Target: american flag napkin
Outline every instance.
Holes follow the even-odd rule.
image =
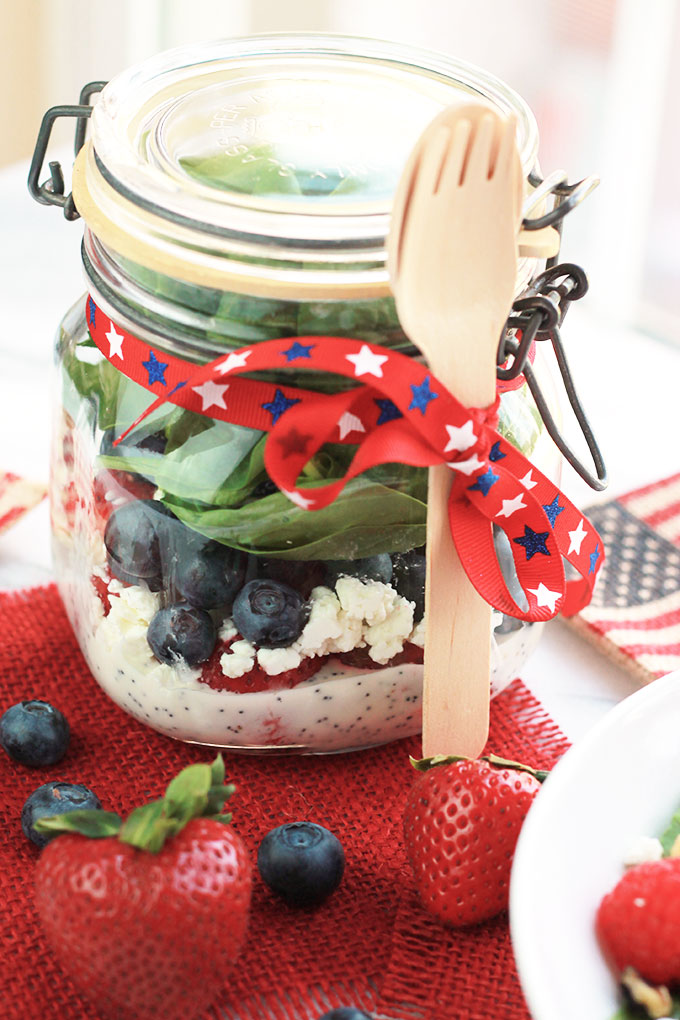
[[[590,605],[566,622],[597,644],[601,651],[636,675],[644,684],[680,667],[680,473],[586,510],[586,514],[600,534],[606,550],[606,557]]]
[[[26,480],[13,473],[0,471],[0,535],[43,499],[47,493],[44,485]]]

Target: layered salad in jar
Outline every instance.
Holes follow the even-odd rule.
[[[262,461],[267,434],[165,404],[118,444],[116,439],[152,398],[148,391],[124,376],[92,343],[81,302],[65,321],[61,337],[61,406],[55,440],[51,488],[54,547],[61,592],[90,669],[108,695],[135,718],[177,739],[235,748],[326,751],[363,747],[419,732],[423,652],[427,470],[399,464],[380,465],[350,482],[337,500],[325,509],[310,512],[293,504],[268,478]],[[234,346],[272,337],[344,334],[409,350],[391,300],[291,305],[214,292],[212,318],[219,329],[232,331]],[[496,614],[492,685],[499,689],[512,678],[534,639],[533,628]],[[543,432],[534,406],[521,389],[502,395],[499,430],[526,454],[533,453]],[[307,464],[301,486],[312,488],[344,475],[355,447],[330,443]],[[285,381],[308,388],[338,388],[343,380],[288,371]],[[169,286],[145,272],[145,287]],[[512,556],[508,546],[505,562],[512,581]]]
[[[173,274],[162,264],[147,217],[109,191],[91,154],[84,149],[79,189],[73,190],[86,223],[83,258],[91,296],[104,321],[105,353],[93,342],[84,298],[64,319],[58,341],[59,395],[51,486],[54,551],[60,590],[89,668],[108,695],[135,718],[174,738],[235,749],[327,752],[365,747],[420,732],[423,665],[427,470],[398,463],[381,464],[352,479],[330,506],[312,512],[296,505],[272,483],[263,465],[268,432],[202,414],[165,402],[127,432],[158,394],[126,376],[124,332],[149,344],[148,371],[161,372],[166,353],[200,366],[230,351],[273,338],[293,346],[300,337],[348,337],[420,357],[400,326],[387,286],[348,293],[339,282],[347,276],[370,277],[375,256],[329,242],[319,256],[310,241],[286,247],[278,233],[264,245],[255,229],[248,248],[191,233],[159,216],[152,222],[159,235],[172,231]],[[196,92],[191,81],[184,99],[130,124],[130,156],[114,172],[128,173],[128,163],[155,183],[161,151],[172,154],[172,183],[163,201],[203,202],[220,217],[222,196],[231,218],[260,201],[263,223],[300,214],[310,230],[318,209],[330,209],[333,231],[351,209],[387,209],[402,165],[370,134],[375,166],[341,155],[340,142],[357,150],[357,119],[345,111],[345,86],[359,103],[357,84],[311,88],[285,63],[282,80],[239,91],[237,104],[228,82]],[[549,475],[558,460],[525,385],[501,395],[499,431]],[[499,689],[514,677],[541,627],[495,615],[492,689]],[[240,375],[272,385],[272,400],[264,405],[276,423],[278,385],[332,394],[355,384],[340,376],[305,369],[303,356],[275,370]],[[304,491],[343,478],[358,447],[341,435],[342,442],[328,443],[306,463],[296,487]],[[124,112],[124,90],[109,111],[105,91],[91,121],[94,145],[105,127],[111,134],[101,151],[111,161]],[[147,231],[148,263],[121,252],[131,245],[126,221]],[[499,554],[519,603],[511,549],[499,531]],[[402,96],[411,97],[411,130],[430,114],[415,101],[407,71]],[[239,274],[274,281],[268,297],[261,286],[238,289]],[[395,125],[394,75],[386,72],[384,103]],[[210,251],[211,281],[201,277],[202,243]],[[450,101],[451,85],[432,80],[441,104]],[[327,281],[318,299],[305,291],[315,277]],[[389,421],[395,406],[386,398],[376,411]],[[183,251],[193,271],[181,274]],[[320,157],[320,124],[328,151]]]

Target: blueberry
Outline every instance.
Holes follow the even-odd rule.
[[[264,838],[259,846],[257,858],[258,869],[263,880],[270,888],[292,906],[315,906],[320,904],[337,889],[342,878],[345,862],[344,850],[337,837],[320,825],[305,821],[282,825],[270,831]]]
[[[252,492],[251,495],[252,500],[256,500],[261,499],[279,492],[278,486],[269,479],[265,479],[264,481],[260,482]]]
[[[22,764],[34,767],[51,765],[61,760],[66,753],[69,744],[70,732],[69,726],[63,714],[49,703],[41,700],[28,700],[15,705],[8,709],[0,719],[0,744],[12,759]]]
[[[271,558],[258,561],[258,577],[280,581],[299,592],[305,599],[309,597],[313,588],[324,583],[325,574],[325,565],[320,561],[314,560],[302,561]]]
[[[25,836],[39,847],[43,847],[59,833],[38,833],[34,827],[38,819],[77,810],[86,810],[101,809],[101,804],[97,796],[84,785],[67,783],[58,781],[51,781],[37,788],[26,801],[21,811],[21,825]]]
[[[210,615],[207,611],[182,604],[175,604],[159,610],[152,619],[148,627],[147,636],[148,643],[157,659],[169,665],[176,665],[181,658],[190,666],[195,666],[207,660],[213,651],[216,640],[216,628]]]
[[[414,622],[421,620],[424,614],[425,604],[425,589],[426,559],[424,555],[413,549],[408,552],[395,554],[393,558],[393,571],[392,584],[398,594],[410,601],[415,603]]]
[[[355,1007],[341,1007],[332,1010],[319,1017],[319,1020],[372,1020],[371,1016],[360,1010]]]
[[[115,432],[112,428],[103,432],[99,451],[100,455],[109,457],[114,456],[133,456],[137,450],[142,450],[148,453],[164,454],[167,443],[167,439],[163,431],[152,433],[139,437],[134,433],[121,442],[118,446],[114,446]]]
[[[200,536],[185,543],[178,552],[172,580],[179,594],[191,605],[203,609],[209,609],[221,606],[230,607],[236,594],[245,581],[246,555],[219,543]]]
[[[268,648],[287,647],[299,637],[305,625],[307,614],[306,605],[300,594],[287,585],[279,581],[268,579],[256,579],[247,583],[241,590],[234,601],[232,612],[233,622],[241,636],[253,644]]]
[[[157,454],[164,454],[167,444],[167,437],[163,431],[151,433],[143,437],[133,444],[137,448],[149,452]]]
[[[327,582],[332,587],[340,576],[346,575],[356,577],[365,580],[374,580],[388,584],[392,577],[392,561],[389,554],[385,553],[352,560],[334,560],[326,561]]]
[[[104,538],[110,570],[115,576],[127,583],[143,581],[153,590],[158,590],[162,584],[162,554],[161,547],[170,522],[177,520],[161,502],[154,500],[134,500],[115,509],[107,522]]]

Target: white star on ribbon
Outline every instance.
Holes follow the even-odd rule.
[[[361,432],[366,432],[365,428],[361,420],[355,415],[349,412],[345,412],[341,417],[337,423],[339,430],[339,437],[341,441],[349,434],[354,431]]]
[[[240,353],[231,353],[222,364],[217,367],[217,371],[221,374],[225,374],[235,368],[242,368],[246,366],[246,361],[252,352],[251,350],[247,350]]]
[[[446,424],[445,427],[449,436],[449,441],[443,452],[448,452],[452,450],[463,452],[471,447],[476,442],[477,437],[473,430],[473,424],[472,420],[468,420],[463,426],[459,427]]]
[[[216,406],[226,410],[226,404],[224,400],[224,394],[229,387],[228,385],[221,385],[215,384],[212,380],[208,380],[200,386],[192,387],[193,392],[197,393],[201,397],[202,403],[202,410],[204,411],[212,406]]]
[[[588,532],[583,528],[583,519],[581,519],[576,529],[568,532],[570,540],[570,543],[567,556],[573,552],[580,554],[582,543]]]
[[[315,500],[306,498],[294,491],[281,490],[286,497],[301,508],[306,510],[315,503]]]
[[[469,459],[462,461],[456,461],[446,462],[448,467],[461,472],[469,476],[483,466],[485,462],[479,459],[476,454]]]
[[[111,329],[105,334],[110,346],[109,357],[117,356],[124,361],[122,347],[124,336],[116,332],[115,326],[111,321]]]
[[[527,504],[523,500],[523,495],[521,493],[512,499],[503,499],[502,504],[502,509],[497,512],[496,516],[508,518],[519,509],[526,508]]]
[[[554,613],[556,604],[562,596],[562,592],[554,592],[549,589],[541,581],[537,589],[528,589],[528,591],[536,596],[537,604],[540,607],[549,607]]]
[[[526,489],[531,489],[537,485],[537,481],[532,479],[532,472],[530,469],[525,476],[520,479],[520,483],[525,486]]]
[[[355,367],[355,376],[358,377],[365,374],[370,374],[379,378],[383,377],[382,364],[388,360],[388,356],[380,355],[374,352],[365,344],[363,344],[358,354],[346,355],[346,359],[353,363]]]

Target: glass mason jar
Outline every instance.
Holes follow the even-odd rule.
[[[83,262],[91,302],[82,297],[65,316],[58,335],[58,390],[51,477],[53,548],[59,588],[88,665],[99,684],[121,708],[148,725],[176,739],[240,750],[327,752],[367,747],[420,731],[427,470],[398,464],[379,465],[351,481],[332,505],[316,512],[297,507],[268,479],[263,460],[266,430],[192,411],[164,401],[119,443],[120,437],[163,390],[162,366],[179,357],[197,368],[227,352],[275,338],[288,348],[295,337],[347,336],[419,357],[399,324],[384,262],[392,194],[409,151],[424,127],[442,108],[472,95],[517,118],[518,147],[527,175],[537,164],[537,128],[523,100],[489,74],[439,55],[377,42],[320,36],[272,36],[189,47],[164,53],[107,83],[92,112],[90,138],[78,154],[73,177],[74,202],[84,221]],[[559,460],[525,384],[502,394],[499,430],[555,479]],[[519,670],[541,627],[495,614],[492,691],[500,690]],[[304,350],[286,359],[286,367],[249,376],[270,387],[273,420],[281,385],[333,394],[350,383],[336,375],[304,371]],[[344,475],[355,446],[330,442],[306,465],[301,485],[312,487]],[[160,387],[129,376],[128,335],[143,345]],[[520,258],[516,269],[518,294],[543,266],[535,258]],[[110,347],[102,353],[90,336],[95,314]],[[542,381],[540,351],[533,367]]]

